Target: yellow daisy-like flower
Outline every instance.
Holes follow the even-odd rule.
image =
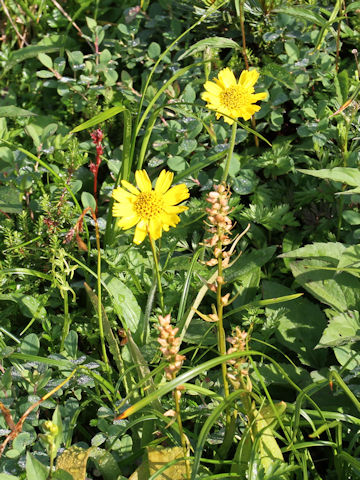
[[[240,117],[247,121],[255,112],[259,111],[261,107],[253,104],[259,100],[264,100],[268,94],[264,92],[255,94],[254,91],[254,86],[258,79],[259,73],[255,70],[247,71],[243,70],[237,83],[237,81],[234,74],[230,68],[226,68],[219,71],[218,78],[214,78],[214,82],[210,81],[205,82],[204,87],[206,91],[202,93],[201,98],[207,102],[207,107],[212,110],[216,111],[216,120],[223,116],[226,123],[233,124],[235,119]]]
[[[177,214],[187,210],[187,206],[178,206],[178,204],[189,197],[189,191],[185,184],[180,184],[170,188],[172,183],[174,174],[162,169],[153,190],[151,182],[145,170],[139,170],[135,172],[135,178],[138,189],[130,183],[124,180],[121,181],[123,188],[119,187],[113,190],[112,196],[116,201],[113,206],[112,213],[114,217],[122,217],[117,221],[118,226],[125,230],[130,228],[136,225],[133,241],[136,245],[142,243],[148,233],[155,240],[159,239],[162,235],[162,230],[168,231],[170,226],[175,228],[180,219]]]

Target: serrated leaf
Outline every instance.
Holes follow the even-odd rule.
[[[238,43],[233,40],[229,38],[223,37],[211,37],[203,39],[197,42],[185,51],[178,59],[179,61],[189,56],[193,55],[204,50],[207,48],[215,49],[213,48],[230,48],[239,49],[240,47]]]
[[[355,310],[360,308],[360,281],[353,276],[344,272],[338,273],[336,271],[326,270],[328,262],[316,259],[307,259],[297,262],[291,261],[290,266],[297,283],[301,285],[319,300],[324,303],[329,305],[339,311]]]
[[[279,342],[290,350],[296,352],[303,363],[308,365],[320,367],[324,365],[326,353],[313,350],[319,341],[326,325],[326,318],[319,306],[311,302],[305,298],[299,298],[288,302],[280,303],[266,307],[267,316],[272,313],[278,323],[275,332],[276,337]],[[265,299],[287,295],[294,293],[289,289],[275,282],[263,281],[263,294]]]
[[[351,343],[360,340],[360,326],[359,311],[349,311],[340,313],[330,319],[328,325],[324,331],[317,347],[319,348],[324,347],[333,347]]]
[[[342,243],[336,242],[318,242],[316,243],[310,244],[292,251],[284,253],[278,256],[280,258],[319,258],[326,259],[335,263],[339,260],[346,248]]]

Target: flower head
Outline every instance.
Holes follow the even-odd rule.
[[[260,106],[254,104],[259,100],[264,100],[267,95],[265,92],[254,94],[254,86],[259,77],[259,73],[255,69],[250,71],[244,70],[241,74],[239,80],[237,81],[233,72],[228,67],[219,71],[218,78],[214,78],[214,82],[210,81],[205,82],[204,87],[206,91],[202,93],[202,99],[206,101],[209,109],[216,111],[216,118],[224,117],[224,121],[230,125],[234,123],[233,119],[242,118],[246,120],[250,119],[253,114],[260,110]]]
[[[116,201],[113,206],[112,212],[114,217],[120,217],[117,225],[123,229],[128,229],[136,225],[135,233],[133,240],[135,244],[140,244],[148,234],[155,240],[161,237],[163,231],[168,231],[170,226],[175,227],[180,220],[177,214],[187,210],[187,206],[177,205],[189,197],[189,192],[185,184],[180,184],[170,188],[173,178],[173,173],[162,169],[153,190],[151,182],[145,170],[139,170],[135,172],[135,178],[138,189],[130,183],[124,180],[121,181],[123,188],[119,187],[113,190],[112,196]]]

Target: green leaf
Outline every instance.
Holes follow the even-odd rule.
[[[119,105],[106,110],[94,116],[94,117],[83,123],[74,128],[70,133],[75,133],[86,129],[94,126],[112,117],[125,110],[126,110],[126,106]]]
[[[239,44],[233,40],[229,38],[223,37],[216,37],[212,37],[206,38],[194,44],[183,53],[178,59],[179,61],[185,58],[196,54],[208,48],[212,49],[217,48],[227,48],[240,49]]]
[[[46,318],[47,313],[45,309],[41,304],[35,297],[26,295],[22,295],[18,296],[19,295],[14,294],[17,299],[19,308],[22,314],[29,318],[33,318],[42,319]]]
[[[116,313],[125,324],[134,336],[136,342],[141,332],[143,314],[139,305],[135,297],[129,288],[117,278],[105,272],[102,276],[102,282],[110,296],[113,307]]]
[[[293,75],[286,68],[274,63],[267,64],[261,71],[261,74],[269,77],[287,86],[288,88],[293,89],[295,88],[295,79]]]
[[[159,57],[161,53],[161,49],[159,44],[155,42],[151,42],[148,48],[148,54],[150,58],[155,59]]]
[[[90,207],[94,213],[96,210],[96,201],[94,197],[91,193],[84,191],[81,195],[81,201],[83,205],[84,209],[85,209],[88,207]]]
[[[326,347],[333,347],[343,345],[347,345],[350,343],[360,340],[360,326],[359,311],[346,311],[338,314],[330,319],[328,325],[324,331],[317,348]]]
[[[33,333],[31,333],[24,338],[21,343],[20,349],[23,354],[30,355],[37,355],[38,352],[40,347],[40,343],[39,339],[37,335]]]
[[[67,353],[68,353],[70,357],[75,359],[77,354],[78,344],[78,335],[76,331],[70,330],[70,331],[66,337],[64,344],[65,349]]]
[[[52,58],[44,53],[40,53],[38,56],[39,61],[43,64],[46,68],[51,69],[53,68],[53,63]]]
[[[258,267],[262,266],[270,260],[274,254],[276,250],[276,246],[272,246],[261,249],[253,251],[249,254],[242,254],[240,258],[233,265],[224,271],[225,281],[231,283],[242,276],[249,273],[252,270]]]
[[[336,260],[339,260],[346,248],[342,243],[336,242],[319,242],[310,244],[292,251],[281,254],[278,258],[309,258],[313,257],[318,258],[325,259],[331,262],[337,263]]]
[[[16,65],[27,59],[36,57],[42,53],[49,53],[59,51],[63,47],[63,43],[57,43],[59,44],[45,45],[32,45],[22,48],[11,53],[2,73],[0,77],[1,78],[10,70]]]
[[[26,458],[26,470],[27,480],[46,480],[48,476],[48,471],[47,467],[38,460],[28,452],[27,451]]]
[[[355,310],[360,308],[360,281],[353,276],[347,273],[337,273],[336,271],[326,270],[328,263],[317,259],[308,259],[291,263],[290,266],[297,283],[301,285],[319,300],[331,306],[339,311]]]
[[[28,110],[23,109],[15,106],[14,105],[10,105],[8,106],[4,106],[0,107],[0,117],[17,117],[36,116],[36,114]]]
[[[347,167],[336,167],[332,169],[309,170],[307,169],[298,169],[299,172],[309,175],[324,179],[332,180],[338,182],[357,187],[360,185],[360,173],[359,169],[355,168]]]
[[[21,213],[22,209],[21,195],[19,191],[11,187],[5,186],[0,186],[0,210],[7,213]]]
[[[278,303],[275,305],[265,307],[267,316],[271,313],[277,323],[277,327],[275,333],[277,340],[283,345],[292,351],[296,352],[301,361],[305,364],[319,368],[323,366],[327,353],[314,350],[320,339],[326,324],[326,318],[319,306],[304,298],[300,298],[284,303]],[[263,281],[263,291],[264,299],[289,295],[293,292],[289,289],[277,283],[268,281]]]
[[[96,465],[100,471],[103,479],[106,480],[114,480],[118,478],[121,474],[120,468],[111,453],[103,449],[98,448],[91,449],[90,457],[95,461]]]
[[[312,24],[318,25],[318,26],[322,27],[326,24],[326,20],[320,15],[316,13],[308,7],[303,5],[298,7],[294,6],[282,8],[275,9],[274,12],[286,14],[292,17],[296,17],[306,21]]]
[[[357,212],[353,210],[344,210],[342,214],[343,219],[348,223],[351,225],[359,225],[360,223],[360,213]]]
[[[337,269],[344,269],[348,268],[353,269],[348,272],[356,276],[360,276],[360,245],[352,245],[344,250],[339,260],[337,267]]]
[[[16,477],[10,474],[4,473],[0,473],[0,480],[20,480],[20,477]]]
[[[360,1],[356,1],[349,3],[346,7],[346,12],[347,12],[360,9]]]

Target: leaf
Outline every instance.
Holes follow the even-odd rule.
[[[242,254],[240,258],[236,261],[234,265],[225,270],[224,274],[225,278],[225,281],[231,283],[242,276],[248,274],[252,270],[258,267],[262,266],[270,260],[274,254],[276,250],[276,246],[271,246],[262,249],[253,251],[248,254]]]
[[[27,451],[26,458],[26,470],[27,480],[46,480],[48,476],[48,471],[47,467],[38,460],[32,455],[28,452]],[[83,480],[85,479],[80,479]]]
[[[336,242],[318,242],[316,243],[310,244],[292,251],[281,254],[278,258],[309,258],[314,257],[323,259],[332,262],[336,263],[336,260],[339,260],[346,248],[342,243]]]
[[[21,352],[21,353],[29,355],[37,355],[38,352],[40,347],[40,343],[39,339],[37,335],[33,333],[32,333],[28,335],[22,340],[20,348]]]
[[[352,2],[346,6],[346,12],[353,11],[351,10],[356,10],[360,9],[360,1],[355,1],[353,2]]]
[[[332,169],[309,170],[307,169],[296,169],[300,172],[309,175],[324,179],[332,180],[338,182],[357,187],[360,185],[360,173],[359,169],[355,168],[347,167],[336,167]]]
[[[183,53],[178,59],[179,61],[189,56],[194,55],[208,48],[212,49],[217,48],[227,48],[240,49],[239,44],[233,40],[229,38],[223,37],[218,37],[210,37],[199,41],[194,44]]]
[[[20,192],[14,188],[5,186],[0,186],[0,210],[7,213],[14,213],[14,214],[22,212],[22,203],[20,198]]]
[[[62,469],[72,475],[73,480],[85,480],[86,474],[86,466],[88,458],[91,452],[92,448],[85,450],[76,446],[72,446],[63,452],[57,459],[56,466],[56,470]],[[35,480],[41,480],[39,479],[32,479]]]
[[[87,129],[96,125],[118,114],[127,109],[126,108],[126,107],[122,105],[118,105],[118,106],[113,107],[102,112],[94,116],[94,117],[83,123],[74,128],[70,133],[74,133]]]
[[[340,312],[348,310],[356,310],[360,308],[360,281],[356,278],[345,272],[339,273],[329,270],[325,270],[329,263],[316,259],[309,259],[297,262],[291,261],[290,267],[297,282],[305,288],[320,301],[331,306]]]
[[[360,276],[360,245],[352,245],[344,250],[339,260],[337,267],[338,270],[343,269],[350,268],[352,269],[349,273],[356,276]]]
[[[166,448],[162,447],[154,447],[150,448],[147,448],[147,457],[134,473],[130,476],[129,480],[147,480],[158,471],[169,463],[184,456],[183,449],[179,447]],[[162,473],[156,476],[156,480],[183,480],[186,476],[185,461],[180,461],[165,469]]]
[[[317,348],[326,347],[333,347],[351,343],[360,340],[360,326],[359,311],[346,311],[348,312],[343,312],[331,318],[318,344]]]
[[[85,210],[88,206],[89,207],[95,212],[96,208],[96,201],[94,197],[91,193],[84,191],[81,195],[81,201],[83,205],[83,206]]]
[[[282,8],[275,9],[274,12],[279,13],[287,14],[291,17],[296,17],[306,21],[311,24],[315,24],[322,27],[326,24],[326,20],[320,15],[314,12],[311,8],[307,8],[307,7],[303,5],[298,7],[294,6]]]
[[[102,476],[103,480],[116,480],[121,474],[120,468],[111,453],[103,449],[99,448],[93,448],[89,450],[91,450],[90,457],[95,461],[96,465],[100,471]]]
[[[274,63],[267,64],[261,71],[261,74],[269,77],[287,86],[288,88],[293,89],[296,87],[295,83],[295,79],[293,75],[286,68]]]
[[[8,60],[5,65],[3,72],[0,77],[1,78],[10,70],[16,65],[21,62],[27,59],[37,57],[41,53],[49,53],[59,51],[64,45],[62,42],[57,44],[47,45],[31,45],[15,51],[10,54]]]
[[[140,337],[142,324],[143,314],[137,301],[131,290],[122,282],[117,278],[107,273],[102,273],[102,282],[109,294],[110,295],[113,307],[116,313],[133,335],[136,343],[139,337]]]
[[[266,314],[272,313],[278,323],[275,333],[277,340],[283,345],[290,350],[296,352],[301,361],[305,364],[318,367],[323,367],[327,353],[314,350],[320,339],[326,324],[326,318],[319,306],[304,298],[299,298],[289,302],[279,303],[275,305],[266,307]],[[263,293],[265,299],[277,296],[289,295],[293,291],[275,282],[263,281]]]
[[[14,105],[10,105],[8,106],[4,106],[0,107],[0,117],[17,117],[32,116],[36,116],[36,114],[28,110],[23,109],[15,106]]]

